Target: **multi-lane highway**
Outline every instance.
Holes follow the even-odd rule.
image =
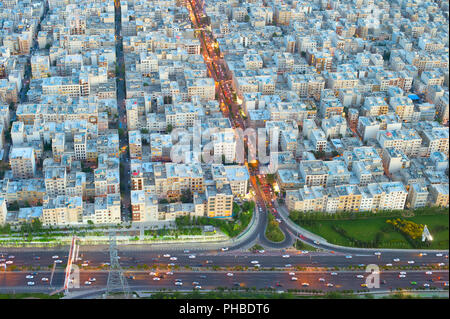
[[[253,288],[260,289],[269,288],[285,291],[289,289],[318,290],[324,291],[349,290],[365,290],[369,291],[392,290],[404,288],[443,289],[448,280],[448,271],[435,271],[427,275],[425,271],[405,271],[404,278],[399,278],[400,271],[383,271],[380,275],[380,288],[365,288],[367,273],[360,271],[293,271],[267,271],[253,272],[231,271],[207,271],[203,272],[181,271],[168,272],[164,271],[127,271],[128,282],[130,289],[138,291],[148,290],[155,291],[163,289],[178,290],[190,290],[195,289],[212,290],[218,287],[231,288]],[[52,285],[47,281],[42,281],[42,278],[51,278],[51,272],[22,272],[0,273],[0,292],[50,292],[63,283],[63,273],[59,272],[54,275]],[[79,279],[80,287],[71,291],[102,289],[106,288],[108,275],[107,271],[82,271]],[[34,282],[34,286],[27,286],[27,282]],[[183,284],[175,284],[179,281]]]

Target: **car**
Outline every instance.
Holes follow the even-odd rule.
[[[177,259],[177,257],[170,257],[171,262],[172,261],[176,261]]]
[[[417,285],[417,282],[415,281],[411,281],[410,284],[413,285]]]
[[[316,240],[314,240],[314,244],[319,245],[320,243]]]
[[[201,289],[203,288],[199,285],[197,285],[193,288],[196,289]]]
[[[9,260],[4,263],[8,265],[13,263],[13,261]]]
[[[14,259],[16,257],[12,255],[11,255],[7,257],[9,258],[7,259]]]
[[[339,275],[335,272],[331,272],[331,275],[334,276]]]
[[[299,279],[296,277],[291,277],[291,281],[296,281]]]
[[[291,256],[287,254],[284,255],[282,255],[282,258],[288,258]]]
[[[157,274],[154,272],[150,272],[149,274],[150,276],[154,276]]]
[[[428,275],[432,275],[433,274],[432,271],[426,271],[425,274]]]
[[[374,255],[379,256],[381,255],[381,252],[375,252]]]
[[[406,275],[407,273],[404,271],[402,271],[398,274],[402,275]]]
[[[250,264],[256,264],[260,263],[256,260],[254,260],[250,262],[252,263]]]
[[[135,279],[135,276],[133,275],[131,275],[127,277],[128,279],[133,280]]]
[[[444,282],[444,287],[448,287],[449,285],[449,283],[448,282]]]
[[[368,284],[365,283],[361,284],[361,287],[367,287],[367,285]]]
[[[345,256],[346,259],[351,259],[353,257],[350,255]]]
[[[175,282],[175,285],[180,286],[184,285],[183,284],[182,282]]]
[[[93,284],[89,281],[85,281],[84,284],[86,285],[90,285]]]
[[[398,277],[401,278],[405,278],[407,276],[405,275],[400,274]]]
[[[305,282],[301,284],[303,285],[301,286],[305,286],[305,287],[309,286],[309,283]]]
[[[323,278],[319,278],[318,281],[321,282],[325,282],[325,279]]]
[[[169,271],[165,273],[167,274],[165,275],[173,275],[173,272]]]
[[[386,265],[387,267],[391,267],[394,266],[390,263],[387,263]]]
[[[357,278],[361,279],[365,277],[362,275],[357,275],[356,278]]]
[[[441,253],[437,253],[436,255],[437,257],[441,257],[444,255]]]
[[[56,255],[55,255],[51,257],[53,258],[51,259],[58,259],[60,257]]]
[[[414,264],[415,262],[411,260],[407,262],[409,263],[407,264]]]
[[[429,287],[431,286],[427,283],[424,283],[423,286],[425,287]]]
[[[189,253],[191,251],[189,250],[184,250],[184,253]]]
[[[220,249],[223,251],[227,251],[230,249],[228,247],[224,247]]]
[[[188,258],[190,259],[194,259],[197,257],[194,255],[189,255]]]
[[[292,265],[290,264],[286,264],[285,267],[288,268],[292,267]]]
[[[360,264],[357,266],[361,267],[365,267],[367,265],[363,264]]]
[[[289,272],[290,277],[291,276],[295,276],[295,272]]]
[[[233,273],[227,273],[227,276],[230,277],[234,276]]]
[[[266,250],[260,250],[257,252],[262,253],[266,252],[264,251]]]
[[[96,278],[89,278],[89,281],[92,282],[96,282]]]
[[[49,280],[48,278],[44,277],[41,279],[41,281],[46,282],[50,281]]]
[[[175,279],[176,282],[182,282],[182,279]]]
[[[274,219],[279,223],[282,223],[282,220],[278,218]]]
[[[394,262],[398,262],[401,260],[398,258],[394,258],[393,260]]]
[[[191,283],[193,284],[191,285],[199,285],[199,282],[195,281]]]
[[[439,263],[438,266],[444,266],[446,264],[442,263]]]
[[[170,254],[164,254],[163,257],[168,258],[170,257]]]
[[[176,265],[173,263],[169,263],[168,266],[172,266],[172,267]]]
[[[26,285],[30,286],[34,286],[36,284],[34,282],[30,281],[26,283],[28,284]]]
[[[160,278],[158,277],[154,277],[153,280],[156,281],[160,281]]]
[[[55,260],[55,263],[62,263],[62,260]],[[86,265],[87,267],[87,264]]]
[[[421,253],[418,255],[423,256],[427,256],[427,253]]]
[[[88,266],[88,263],[82,263],[81,266],[86,267]],[[56,260],[55,262],[57,262]]]
[[[326,287],[327,286],[328,287],[332,287],[335,286],[331,283],[327,283]]]

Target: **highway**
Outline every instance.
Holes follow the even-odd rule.
[[[242,272],[235,271],[229,272],[196,272],[188,271],[184,272],[176,271],[169,275],[164,272],[159,272],[151,275],[149,271],[128,271],[125,276],[135,278],[127,280],[131,290],[143,290],[147,289],[152,291],[164,289],[177,290],[191,290],[196,286],[200,286],[202,290],[212,290],[218,287],[231,288],[254,288],[258,289],[269,288],[285,291],[289,289],[318,290],[326,291],[347,290],[365,290],[369,291],[388,290],[399,288],[444,288],[444,283],[448,281],[448,271],[435,271],[430,275],[426,275],[424,271],[406,271],[406,278],[399,278],[399,271],[381,272],[380,277],[380,288],[370,288],[360,286],[365,283],[365,279],[368,274],[360,271],[336,271],[333,276],[331,271],[290,272],[286,271]],[[25,277],[32,272],[0,272],[0,292],[48,292],[53,290],[48,282],[43,282],[41,278],[50,278],[50,272],[36,272],[31,280]],[[105,288],[108,276],[108,271],[82,271],[80,275],[80,288],[72,289],[72,292]],[[53,287],[63,284],[63,273],[59,272],[53,277]],[[35,282],[35,286],[26,286],[29,281]],[[182,281],[183,285],[175,285],[176,280]],[[85,282],[95,278],[89,286]],[[158,280],[154,280],[155,277],[163,277]],[[292,281],[292,276],[298,279]]]

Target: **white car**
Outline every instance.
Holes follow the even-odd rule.
[[[230,249],[228,247],[224,247],[220,250],[224,251],[228,251]]]
[[[62,260],[55,260],[55,263],[62,263]],[[86,265],[87,265],[87,264],[86,263]]]
[[[89,281],[85,281],[84,285],[85,284],[86,285],[90,285],[93,284]]]
[[[327,283],[327,287],[332,287],[335,286],[331,283]]]
[[[254,260],[250,262],[252,263],[250,264],[256,264],[260,263],[256,260]]]
[[[326,279],[322,278],[317,279],[320,281],[318,282],[325,282],[325,280]]]
[[[345,256],[346,259],[351,259],[353,257],[350,255]]]
[[[191,285],[197,286],[195,285],[199,285],[199,282],[195,281],[191,283],[193,284]]]
[[[446,264],[442,263],[439,263],[438,266],[444,266]]]
[[[41,279],[43,282],[47,282],[50,280],[48,278],[44,277]]]
[[[374,255],[379,256],[382,254],[379,252],[375,252]]]
[[[390,263],[387,263],[386,265],[387,267],[391,267],[394,266]]]
[[[401,270],[400,275],[406,275],[407,273],[403,271],[402,272]]]
[[[356,278],[357,278],[361,279],[365,277],[362,275],[357,275]]]
[[[418,255],[423,256],[427,256],[427,253],[421,253]]]
[[[283,257],[281,258],[288,258],[291,256],[286,254],[281,256]]]
[[[189,253],[191,251],[189,250],[184,250],[184,253]]]
[[[414,264],[415,262],[411,260],[407,262],[409,263],[407,264]]]
[[[166,271],[166,275],[173,275],[173,272],[169,272],[171,271],[167,272]]]
[[[402,275],[402,274],[397,277],[401,278],[406,278],[406,275]]]
[[[171,262],[172,261],[176,261],[177,259],[177,257],[170,257]]]
[[[35,284],[36,283],[29,281],[31,282],[27,282],[27,285],[30,286],[34,286]]]
[[[168,258],[170,257],[170,254],[164,254],[163,257]]]
[[[441,253],[437,253],[436,255],[437,257],[441,257],[444,255]]]
[[[150,276],[154,276],[157,274],[154,272],[150,272],[149,274]]]
[[[158,277],[154,277],[153,280],[156,281],[160,281],[160,278]]]
[[[89,278],[89,281],[92,282],[96,282],[96,278]]]
[[[198,285],[193,288],[195,289],[199,289],[203,288],[199,285]]]
[[[189,255],[188,259],[189,258],[190,259],[194,259],[197,257],[194,255]]]
[[[278,223],[282,223],[282,220],[278,218],[276,219],[275,219]]]
[[[10,264],[13,264],[13,261],[9,260],[4,263],[8,265]]]
[[[302,286],[306,286],[305,287],[309,286],[309,283],[305,282],[306,283],[302,283]]]
[[[432,271],[428,271],[424,274],[428,275],[432,275],[433,274]]]
[[[259,253],[264,253],[266,251],[264,250],[259,250]]]
[[[288,268],[292,267],[292,265],[290,264],[286,264],[285,267]]]
[[[401,260],[398,258],[394,258],[393,260],[394,262],[398,262]]]
[[[175,285],[180,286],[184,285],[183,284],[182,282],[175,282]]]
[[[424,283],[423,286],[425,287],[429,287],[431,286],[427,283]]]
[[[234,276],[233,273],[227,273],[227,276],[230,277]]]
[[[295,276],[295,272],[289,272],[290,277],[291,276]]]
[[[7,259],[14,259],[16,257],[12,255],[7,257],[9,258]]]
[[[55,255],[51,257],[53,258],[51,259],[58,259],[60,257],[56,255]]]
[[[88,263],[82,263],[81,266],[86,267],[88,266]],[[55,262],[56,262],[56,261],[55,260]]]
[[[332,272],[331,275],[334,276],[339,275],[335,272]]]
[[[296,281],[299,279],[296,277],[291,277],[291,281]]]
[[[32,279],[35,277],[32,275],[28,275],[27,274],[26,279]]]

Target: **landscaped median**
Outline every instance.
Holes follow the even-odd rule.
[[[282,242],[285,238],[285,237],[284,233],[280,230],[279,225],[279,223],[277,222],[272,214],[268,214],[268,223],[266,228],[265,235],[267,239],[273,242]]]
[[[322,212],[312,212],[304,213],[292,211],[289,216],[291,220],[303,228],[322,237],[332,244],[344,246],[367,248],[415,249],[449,249],[449,221],[448,208],[424,208],[413,211],[381,211],[376,213],[366,212],[348,212],[329,214]],[[428,242],[422,242],[421,231],[426,224],[434,240]]]

